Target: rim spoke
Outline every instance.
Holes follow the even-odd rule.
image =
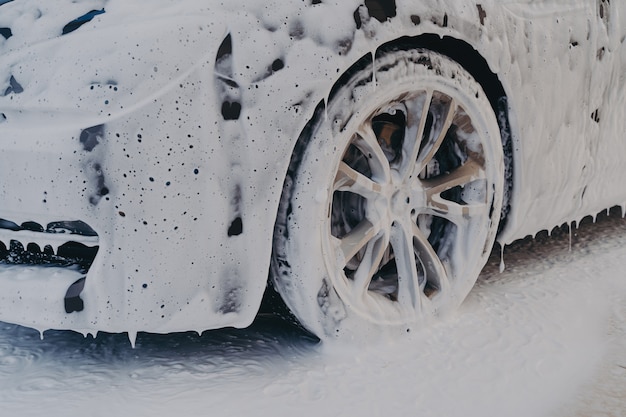
[[[413,171],[414,176],[419,175],[423,168],[436,154],[446,136],[456,114],[457,106],[453,98],[449,103],[446,115],[439,132],[436,138],[429,140],[428,142],[421,151],[421,153],[418,157],[414,173]],[[421,138],[417,139],[421,142]]]
[[[333,186],[335,191],[348,191],[362,196],[366,198],[373,198],[379,194],[382,190],[381,185],[373,181],[349,166],[349,165],[342,161],[340,164]]]
[[[372,224],[369,220],[366,219],[362,221],[346,235],[342,238],[337,240],[339,241],[338,248],[343,255],[344,259],[342,267],[343,267],[362,249],[377,235],[380,230],[380,226]]]
[[[486,201],[480,202],[472,202],[469,204],[462,204],[442,197],[442,193],[457,187],[466,185],[477,180],[484,179],[485,174],[480,164],[470,159],[463,165],[450,173],[429,179],[421,180],[422,185],[425,189],[426,199],[426,213],[445,218],[461,227],[465,227],[468,221],[472,218],[486,214],[489,210],[489,206]]]
[[[416,255],[424,270],[425,278],[424,282],[422,286],[423,288],[428,283],[439,290],[446,290],[449,285],[446,272],[437,254],[429,242],[427,238],[418,227],[416,224],[412,224],[413,239],[413,243]]]
[[[437,216],[441,217],[454,223],[458,226],[464,227],[470,219],[487,214],[490,207],[485,203],[479,203],[464,205],[444,199],[440,195],[436,195],[432,199],[429,206],[428,213]]]
[[[361,125],[357,132],[357,137],[352,143],[369,159],[369,165],[374,177],[378,178],[383,182],[388,182],[391,176],[389,162],[378,142],[378,140],[370,126],[366,125]]]
[[[469,159],[466,163],[449,173],[432,178],[420,180],[422,186],[426,192],[428,202],[430,202],[434,196],[458,186],[463,186],[478,179],[483,179],[485,175],[483,168],[476,161]]]
[[[390,242],[394,250],[398,279],[398,294],[397,299],[400,304],[417,310],[420,306],[421,299],[419,295],[421,291],[419,287],[416,262],[413,246],[413,232],[404,228],[395,222],[391,229]]]
[[[466,257],[472,251],[476,248],[476,235],[481,233],[481,231],[478,231],[469,227],[456,227],[455,231],[454,248],[454,253],[459,253]]]
[[[403,160],[404,164],[402,170],[404,173],[405,178],[413,173],[416,164],[419,151],[426,124],[429,109],[433,94],[433,90],[427,90],[421,109],[418,106],[418,99],[425,96],[420,96],[407,104],[407,129],[403,146],[403,150],[406,156]]]
[[[378,270],[385,254],[389,246],[389,233],[384,233],[377,239],[373,240],[369,243],[364,256],[355,274],[354,284],[361,295],[366,293],[373,277]]]

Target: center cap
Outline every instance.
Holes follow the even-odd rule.
[[[390,200],[390,206],[391,212],[395,214],[396,216],[404,214],[411,206],[411,196],[408,189],[405,187],[401,187],[394,192]]]

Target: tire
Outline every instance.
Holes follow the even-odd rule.
[[[344,77],[347,81],[334,91],[325,112],[319,111],[300,137],[286,178],[275,228],[272,261],[272,276],[275,287],[302,325],[322,339],[337,338],[356,338],[389,330],[407,332],[457,308],[472,288],[491,251],[498,227],[503,196],[504,166],[500,132],[493,109],[479,84],[457,62],[427,50],[392,51]]]

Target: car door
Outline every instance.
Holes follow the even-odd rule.
[[[623,204],[626,200],[626,187],[623,186],[626,176],[622,167],[626,156],[626,141],[624,136],[626,131],[626,8],[624,2],[605,0],[596,0],[596,15],[590,30],[595,49],[595,53],[592,59],[592,69],[589,97],[589,108],[591,112],[587,125],[587,146],[592,147],[592,158],[590,162],[593,173],[588,194],[583,198],[592,200],[585,203],[608,207],[617,204]]]

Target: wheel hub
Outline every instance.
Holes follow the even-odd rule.
[[[406,218],[410,213],[412,208],[421,203],[418,200],[420,195],[424,194],[416,191],[414,186],[412,190],[408,185],[402,184],[398,186],[391,185],[391,197],[389,200],[388,212],[391,218],[398,219]]]

